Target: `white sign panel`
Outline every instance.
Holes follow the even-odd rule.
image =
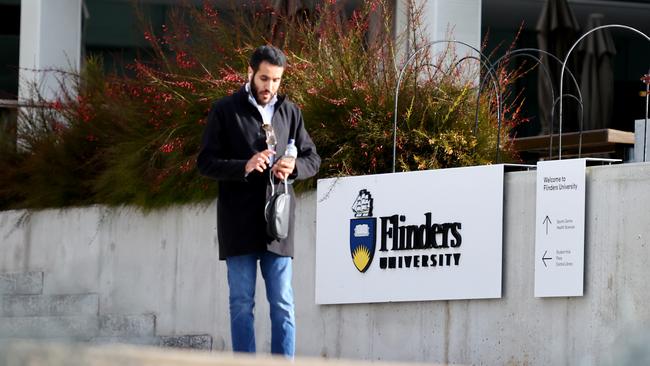
[[[326,304],[489,298],[501,298],[502,260],[503,191],[504,169],[502,165],[486,166],[326,179],[318,181],[316,269],[316,304]]]
[[[572,159],[555,161],[537,162],[536,198],[535,282],[535,297],[583,296],[584,255],[586,159]]]

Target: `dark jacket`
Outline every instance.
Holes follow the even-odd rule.
[[[201,150],[197,159],[197,165],[201,174],[218,180],[217,223],[220,260],[232,256],[248,254],[267,250],[283,256],[293,256],[294,224],[295,199],[291,199],[291,217],[289,235],[287,239],[276,241],[267,235],[264,214],[265,203],[270,192],[269,173],[268,169],[261,173],[254,170],[245,178],[245,165],[254,154],[267,148],[265,134],[262,128],[262,117],[258,110],[248,101],[248,93],[242,87],[237,93],[214,102],[210,111],[203,137]],[[290,179],[305,179],[316,174],[321,163],[314,144],[305,129],[301,111],[297,106],[285,98],[278,96],[272,121],[277,140],[276,157],[281,157],[290,138],[295,138],[298,154],[295,171],[291,174]],[[294,198],[293,190],[290,185],[290,192]]]

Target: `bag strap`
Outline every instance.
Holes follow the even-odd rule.
[[[276,187],[274,183],[273,182],[273,177],[272,172],[269,168],[269,179],[272,190],[271,192],[271,196],[273,196],[274,195],[276,191]],[[287,178],[284,179],[284,180],[278,183],[278,190],[282,183],[284,184],[284,192],[287,193],[288,193],[288,185]]]

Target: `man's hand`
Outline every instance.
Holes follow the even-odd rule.
[[[283,180],[287,178],[293,171],[295,167],[295,159],[291,158],[282,158],[274,164],[273,168],[272,166],[272,171],[278,179]]]
[[[259,152],[252,156],[246,164],[245,169],[245,173],[248,174],[254,170],[261,172],[265,170],[270,162],[270,157],[276,153],[272,150],[266,149],[266,150]]]

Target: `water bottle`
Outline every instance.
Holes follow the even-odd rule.
[[[292,160],[296,159],[298,155],[298,151],[296,146],[295,143],[295,139],[289,139],[283,158],[288,159],[292,159]]]

